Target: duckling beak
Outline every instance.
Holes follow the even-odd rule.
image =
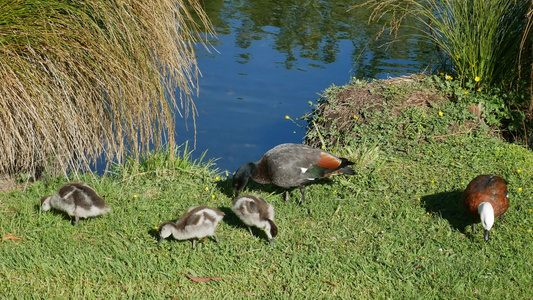
[[[162,242],[164,239],[164,238],[160,236],[158,240],[158,244]]]
[[[484,230],[484,238],[487,243],[489,240],[489,230]]]
[[[270,244],[273,248],[274,244],[274,238],[270,239]]]

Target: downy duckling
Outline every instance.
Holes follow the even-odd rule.
[[[243,223],[247,225],[250,232],[253,235],[251,228],[253,226],[264,230],[269,240],[271,246],[274,246],[274,238],[277,236],[278,228],[273,221],[274,217],[274,210],[273,206],[260,197],[253,195],[243,195],[235,200],[232,209],[235,214],[241,219]]]
[[[52,208],[65,212],[70,216],[76,217],[74,225],[79,224],[79,217],[84,218],[93,217],[110,212],[110,208],[96,192],[94,189],[83,183],[69,183],[60,187],[57,193],[58,194],[45,196],[41,198],[42,211],[48,211]]]
[[[218,243],[218,238],[215,232],[216,227],[223,218],[225,214],[218,210],[209,208],[205,206],[197,206],[189,209],[176,223],[172,222],[167,222],[160,225],[160,236],[158,242],[160,242],[171,235],[178,240],[183,240],[192,239],[192,248],[195,249],[196,245],[196,240],[204,237],[213,236]]]

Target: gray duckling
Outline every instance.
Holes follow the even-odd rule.
[[[78,224],[80,218],[84,218],[93,217],[110,212],[110,208],[96,192],[93,188],[83,183],[69,183],[60,187],[57,193],[58,194],[45,196],[41,198],[41,206],[43,211],[48,211],[52,208],[65,212],[70,216],[75,218],[74,226]]]
[[[192,248],[195,249],[196,245],[196,240],[199,239],[210,236],[214,237],[216,242],[219,242],[215,232],[216,227],[223,218],[225,214],[218,210],[209,208],[205,206],[197,206],[191,208],[182,216],[179,219],[176,223],[172,222],[165,222],[159,226],[160,232],[159,243],[164,239],[172,235],[177,240],[185,240],[192,239]]]
[[[253,226],[264,230],[269,240],[271,246],[274,246],[274,239],[278,233],[278,228],[273,221],[274,217],[274,209],[272,205],[266,202],[263,198],[253,195],[243,195],[235,200],[232,209],[235,214],[240,218],[243,223],[247,225],[250,232],[253,235],[251,228]]]

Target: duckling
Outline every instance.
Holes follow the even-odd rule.
[[[235,200],[232,209],[235,214],[241,219],[243,223],[247,225],[251,235],[253,236],[251,226],[254,226],[264,230],[270,242],[270,246],[274,246],[274,239],[277,235],[279,229],[273,221],[274,217],[274,209],[272,205],[266,202],[263,198],[253,195],[243,195]]]
[[[503,214],[509,209],[509,200],[506,183],[504,179],[496,175],[480,175],[473,179],[469,184],[463,193],[462,200],[463,205],[468,214],[477,222],[481,221],[484,231],[484,237],[485,241],[489,241],[489,232],[493,225],[495,218],[500,217],[500,225],[503,221]],[[475,223],[473,225],[473,232],[476,232]]]
[[[345,174],[352,175],[356,173],[348,166],[355,164],[346,159],[337,157],[323,150],[317,149],[301,144],[294,144],[289,143],[279,145],[266,152],[258,162],[250,162],[241,166],[235,173],[233,177],[233,185],[236,199],[247,184],[250,177],[259,184],[272,184],[285,189],[285,201],[289,201],[289,193],[288,189],[295,187],[299,187],[301,194],[300,205],[305,201],[305,185],[339,172]]]
[[[96,192],[93,188],[83,183],[67,183],[59,188],[57,194],[45,196],[41,198],[42,211],[48,211],[52,208],[66,212],[70,217],[75,216],[74,226],[79,223],[79,217],[84,218],[93,217],[110,212],[110,208]]]
[[[197,206],[189,209],[176,223],[172,222],[167,222],[160,225],[160,236],[158,241],[159,243],[164,239],[172,235],[175,239],[180,240],[192,239],[192,248],[195,249],[196,245],[196,240],[202,238],[209,236],[213,236],[218,243],[218,238],[215,232],[216,227],[223,218],[225,214],[218,210],[209,208],[205,206]]]

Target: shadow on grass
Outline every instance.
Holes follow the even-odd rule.
[[[452,227],[458,230],[463,234],[467,234],[465,229],[474,223],[471,217],[467,214],[462,205],[462,191],[458,190],[448,192],[443,192],[431,195],[421,197],[421,201],[427,212],[433,214],[437,214],[448,221]]]
[[[256,192],[261,191],[269,193],[275,193],[273,192],[280,193],[283,198],[284,189],[279,188],[273,185],[265,184],[259,184],[250,179],[241,194],[252,194]],[[217,188],[230,199],[234,199],[235,195],[233,187],[233,178],[225,178],[227,179],[217,181],[216,184]]]

